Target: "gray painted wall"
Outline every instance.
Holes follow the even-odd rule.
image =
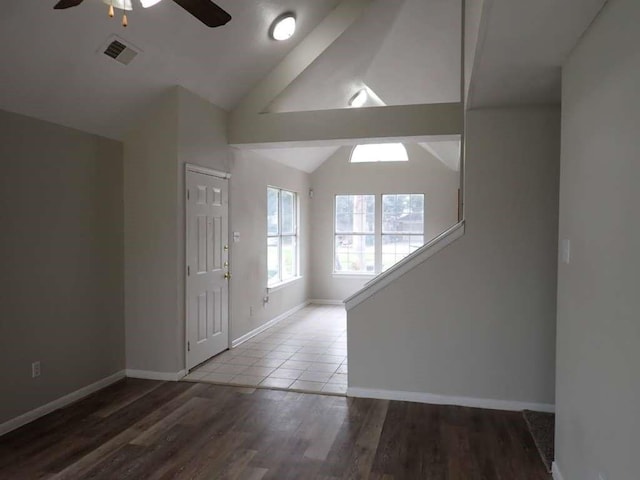
[[[231,231],[240,232],[240,241],[231,245],[231,268],[233,275],[231,282],[231,329],[232,339],[236,339],[285,312],[303,303],[308,299],[310,275],[309,264],[309,239],[310,209],[308,193],[310,184],[309,174],[277,163],[262,157],[257,153],[245,150],[235,150],[231,184]],[[299,197],[301,223],[299,227],[300,268],[302,278],[275,291],[269,292],[269,302],[263,305],[263,298],[267,293],[267,255],[266,238],[267,186],[274,186],[297,192]]]
[[[424,193],[426,218],[425,242],[441,233],[457,222],[457,194],[459,183],[459,173],[449,169],[420,146],[413,144],[406,144],[410,162],[397,163],[355,164],[349,163],[352,147],[343,147],[312,173],[311,180],[314,196],[311,203],[312,229],[311,295],[311,299],[334,300],[343,300],[363,287],[366,282],[371,280],[372,276],[333,275],[334,210],[334,196],[340,194]]]
[[[122,148],[120,143],[42,121],[0,111],[0,159],[3,169],[0,192],[0,217],[2,221],[0,240],[1,283],[0,321],[0,423],[47,403],[122,370],[124,366]],[[42,376],[31,379],[31,362],[41,360]]]
[[[560,214],[560,239],[571,239],[571,263],[559,265],[558,294],[556,461],[565,480],[598,480],[598,473],[608,480],[629,480],[638,478],[638,454],[640,450],[640,382],[638,373],[640,364],[640,299],[638,286],[640,230],[637,220],[640,195],[637,183],[640,178],[640,149],[638,137],[640,122],[640,31],[637,25],[640,14],[640,4],[635,0],[610,0],[565,65],[563,77],[563,103]]]
[[[178,88],[178,150],[177,175],[177,196],[175,200],[177,211],[177,255],[175,259],[177,263],[178,279],[177,287],[178,295],[178,320],[175,326],[177,343],[177,349],[180,360],[181,369],[184,368],[185,350],[185,285],[186,271],[185,244],[186,240],[185,199],[185,164],[192,164],[224,172],[230,172],[231,166],[231,154],[226,135],[227,121],[227,113],[223,110],[198,96],[183,88]]]
[[[468,115],[466,170],[466,235],[348,313],[349,378],[350,387],[429,393],[442,395],[554,404],[555,336],[559,151],[559,109],[520,108],[471,111]]]
[[[307,300],[307,278],[270,295],[270,302],[263,307],[266,284],[266,185],[271,184],[301,192],[303,221],[308,223],[308,175],[255,156],[238,156],[235,162],[226,139],[226,112],[182,88],[176,88],[168,92],[158,109],[135,131],[130,133],[125,140],[125,248],[127,369],[176,374],[185,368],[184,277],[185,273],[184,244],[184,168],[187,163],[232,173],[230,184],[230,231],[241,232],[241,242],[230,245],[232,279],[230,286],[230,311],[231,341]],[[307,269],[307,224],[303,223],[302,237],[303,271]],[[253,306],[253,316],[249,317],[249,306]]]
[[[181,357],[180,334],[177,321],[180,317],[178,297],[179,271],[177,263],[178,241],[178,218],[177,214],[178,178],[177,152],[178,148],[178,102],[177,91],[170,90],[151,117],[125,138],[124,149],[125,270],[126,363],[128,369],[161,372],[177,372],[184,368],[184,356]]]
[[[481,34],[481,26],[484,4],[484,0],[465,0],[465,39],[464,51],[465,97],[465,103],[467,103],[476,56],[479,45],[482,41]]]
[[[223,171],[229,171],[229,150],[226,140],[226,112],[178,86],[168,91],[155,112],[125,139],[124,171],[125,185],[125,284],[127,364],[128,369],[165,373],[177,373],[185,368],[185,320],[184,297],[185,256],[184,247],[185,238],[184,167],[188,163]]]

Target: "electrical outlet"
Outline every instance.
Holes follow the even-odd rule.
[[[41,366],[40,361],[37,361],[32,363],[32,378],[35,378],[40,376],[41,374]]]

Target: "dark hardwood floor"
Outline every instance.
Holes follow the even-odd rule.
[[[23,479],[208,479],[367,479],[384,480],[429,479],[545,480],[549,479],[520,413],[378,400],[356,399],[259,389],[255,390],[194,383],[168,383],[127,379],[0,438],[0,479],[18,480]]]

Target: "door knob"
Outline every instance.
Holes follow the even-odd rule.
[[[232,275],[231,274],[230,272],[225,272],[224,277],[224,278],[228,280],[229,279],[230,279]]]

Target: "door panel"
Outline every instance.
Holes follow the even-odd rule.
[[[225,277],[228,258],[228,180],[197,172],[187,171],[186,176],[187,199],[186,226],[186,259],[187,263],[186,298],[187,368],[190,369],[228,348],[228,281]]]

